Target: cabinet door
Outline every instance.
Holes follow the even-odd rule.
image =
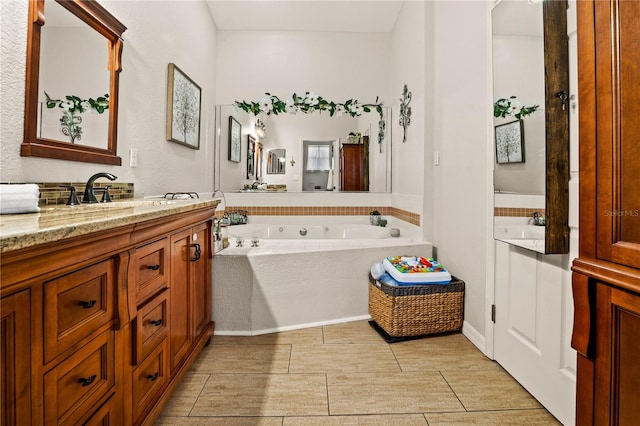
[[[0,302],[0,340],[1,344],[0,359],[0,418],[2,426],[7,425],[31,424],[31,338],[30,334],[31,326],[31,294],[28,289],[19,293],[3,298]]]
[[[191,248],[192,252],[190,266],[190,275],[193,297],[191,307],[191,314],[193,318],[193,335],[198,336],[203,331],[210,321],[211,303],[211,290],[209,285],[211,273],[210,267],[211,263],[210,258],[211,249],[208,228],[205,223],[193,229],[192,237],[193,239]]]
[[[596,357],[596,364],[594,416],[594,424],[636,425],[640,416],[640,365],[637,361],[637,355],[640,351],[640,296],[602,284],[598,285],[597,294],[598,302],[597,311],[598,321]]]
[[[190,301],[192,297],[192,287],[189,282],[189,271],[192,257],[191,242],[191,230],[185,230],[171,236],[170,260],[171,264],[170,269],[170,329],[170,366],[172,371],[179,366],[184,357],[188,355],[193,338],[193,327],[190,320]]]
[[[640,27],[637,23],[640,18],[640,1],[594,1],[596,45],[596,77],[597,151],[597,254],[598,258],[640,269],[640,144],[637,139],[640,132],[640,87],[638,83],[640,79]]]

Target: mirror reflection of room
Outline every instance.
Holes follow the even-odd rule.
[[[249,153],[243,143],[240,163],[227,161],[228,142],[226,138],[229,115],[241,123],[243,140],[249,133],[263,146],[265,157],[261,165],[256,165],[256,176],[262,176],[259,180],[270,188],[277,185],[289,192],[350,192],[355,191],[379,193],[391,192],[391,107],[383,107],[383,115],[387,128],[378,144],[379,114],[375,111],[356,117],[315,112],[307,114],[254,115],[237,109],[230,105],[217,105],[216,110],[216,121],[219,125],[219,139],[216,145],[215,163],[218,168],[216,174],[221,190],[231,192],[240,191],[254,183],[246,178],[246,160]],[[331,145],[331,149],[312,151],[313,162],[308,162],[310,152],[304,141]],[[321,166],[316,162],[321,158],[314,155],[324,154]],[[353,159],[351,153],[353,149],[361,151]],[[260,122],[260,134],[255,125]],[[284,156],[285,162],[275,160]],[[348,173],[358,176],[349,178]],[[347,169],[340,167],[344,164],[348,165]]]
[[[493,81],[494,102],[500,99],[507,99],[512,109],[503,117],[494,117],[494,124],[498,130],[507,124],[521,121],[522,128],[521,139],[524,149],[522,157],[525,161],[505,161],[501,158],[504,153],[499,143],[496,145],[495,174],[495,191],[502,193],[513,193],[533,195],[544,195],[545,185],[545,120],[543,108],[539,108],[534,113],[519,117],[515,116],[522,107],[541,106],[545,103],[544,52],[542,3],[503,0],[492,11]]]
[[[105,50],[106,40],[103,36],[53,0],[45,0],[46,23],[42,28],[40,52],[38,127],[38,137],[51,140],[100,148],[106,147],[109,129],[108,97],[110,78]]]

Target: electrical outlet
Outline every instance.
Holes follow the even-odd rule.
[[[439,166],[440,164],[440,153],[439,151],[435,151],[433,154],[433,162],[434,166]]]

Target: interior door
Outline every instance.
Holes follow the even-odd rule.
[[[547,256],[501,242],[496,242],[494,352],[495,360],[502,366],[555,416],[564,424],[573,424],[575,416],[575,361],[575,353],[570,347],[571,327],[573,315],[570,274],[563,266],[568,263],[567,255]]]

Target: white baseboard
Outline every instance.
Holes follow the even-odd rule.
[[[325,321],[287,326],[264,329],[245,331],[216,330],[215,335],[225,336],[223,335],[232,336],[253,336],[288,331],[302,329],[335,324],[366,320],[371,320],[371,315],[364,315],[360,316],[350,317]]]
[[[487,354],[485,337],[480,333],[466,321],[464,321],[463,324],[462,332],[483,354]]]

